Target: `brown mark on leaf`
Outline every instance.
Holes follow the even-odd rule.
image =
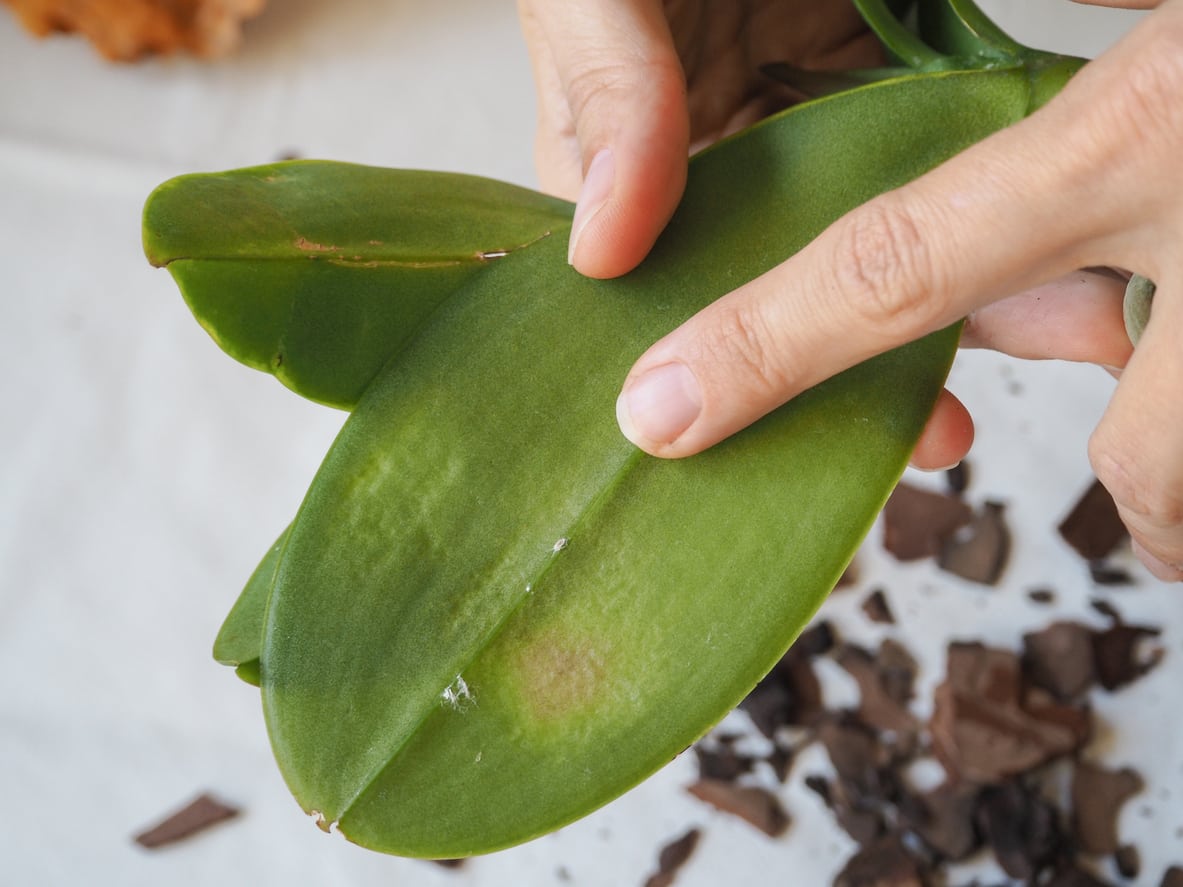
[[[340,251],[340,247],[332,245],[327,245],[311,241],[301,235],[295,239],[295,246],[303,252],[316,253],[331,253]]]
[[[592,708],[595,701],[603,695],[604,656],[590,641],[553,629],[529,639],[518,654],[516,663],[521,695],[527,707],[538,720],[548,722],[562,719]]]

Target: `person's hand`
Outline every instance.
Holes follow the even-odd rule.
[[[664,0],[587,0],[578,4],[548,0],[518,0],[522,27],[531,57],[538,98],[537,166],[543,190],[578,202],[569,249],[571,262],[581,272],[592,277],[615,277],[632,269],[650,249],[682,196],[690,150],[738,130],[789,104],[795,96],[758,71],[761,64],[782,61],[816,70],[870,66],[883,61],[878,45],[848,0]]]
[[[1113,0],[1102,5],[1157,9],[1115,47],[1083,69],[1057,98],[1031,117],[971,148],[912,184],[876,199],[839,220],[799,254],[709,307],[650,348],[629,373],[617,407],[626,437],[655,456],[680,457],[697,453],[744,427],[805,389],[862,360],[968,316],[963,342],[1020,356],[1094,362],[1120,378],[1105,415],[1088,443],[1093,468],[1116,499],[1139,556],[1160,579],[1183,580],[1183,174],[1183,0]],[[638,264],[672,211],[682,187],[685,167],[674,161],[691,143],[679,62],[656,0],[589,3],[563,26],[539,12],[548,3],[521,2],[540,90],[542,117],[539,152],[543,182],[562,194],[582,190],[572,258],[576,269],[594,276],[615,276]],[[946,391],[912,457],[918,467],[937,468],[959,462],[972,442],[972,424],[965,409]],[[1116,275],[1076,270],[1109,267],[1141,273],[1159,284],[1152,319],[1133,355],[1120,318],[1123,283]],[[838,41],[848,51],[866,51],[864,44]]]

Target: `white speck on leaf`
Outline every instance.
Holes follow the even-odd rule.
[[[468,685],[461,675],[457,675],[453,682],[442,691],[441,698],[456,711],[464,711],[470,704],[475,704],[475,700]]]
[[[557,553],[565,549],[569,543],[569,539],[566,537],[561,537],[553,544],[552,552]]]

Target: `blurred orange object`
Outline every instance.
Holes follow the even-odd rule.
[[[78,32],[86,36],[107,59],[131,62],[146,55],[186,51],[205,58],[223,55],[237,46],[241,38],[241,22],[262,12],[267,0],[0,0],[12,8],[27,29],[39,37],[55,32]]]

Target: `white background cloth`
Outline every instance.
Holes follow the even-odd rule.
[[[210,659],[210,645],[222,618],[258,559],[290,517],[344,416],[294,397],[274,381],[226,359],[192,320],[168,275],[148,267],[140,248],[139,213],[150,189],[173,174],[266,162],[285,154],[475,173],[532,185],[533,88],[512,2],[453,0],[443,3],[274,0],[237,55],[214,64],[178,59],[119,66],[104,62],[79,38],[29,39],[6,11],[0,12],[0,800],[0,883],[16,885],[404,884],[423,885],[642,884],[662,843],[699,824],[706,835],[678,885],[826,884],[853,847],[801,780],[827,766],[816,748],[803,755],[783,796],[795,824],[775,841],[685,795],[695,765],[685,756],[626,797],[559,833],[454,870],[370,853],[319,832],[292,801],[272,762],[256,693]],[[979,419],[971,498],[1004,500],[1017,542],[1002,586],[983,590],[919,564],[898,565],[880,551],[878,527],[860,555],[860,587],[834,597],[824,612],[854,641],[900,636],[925,664],[917,708],[923,713],[948,640],[967,636],[1014,648],[1022,633],[1060,616],[1104,624],[1087,605],[1093,595],[1109,599],[1131,620],[1165,625],[1168,656],[1159,670],[1122,694],[1094,694],[1101,731],[1088,754],[1113,766],[1133,763],[1147,775],[1148,789],[1125,808],[1120,832],[1144,853],[1143,885],[1157,886],[1164,865],[1183,858],[1183,735],[1178,688],[1183,676],[1183,596],[1139,571],[1136,590],[1110,591],[1092,586],[1084,565],[1055,534],[1055,526],[1091,479],[1084,445],[1113,385],[1096,367],[1019,363],[977,352],[959,357],[952,384]],[[986,4],[1015,35],[1047,47],[1095,55],[1137,16],[1054,0]],[[201,790],[210,790],[245,809],[240,819],[171,849],[147,853],[130,837]],[[857,608],[868,589],[885,587],[900,625],[871,626]],[[1033,605],[1025,590],[1046,585],[1059,593],[1055,609]],[[849,681],[827,668],[832,699],[852,698]]]

